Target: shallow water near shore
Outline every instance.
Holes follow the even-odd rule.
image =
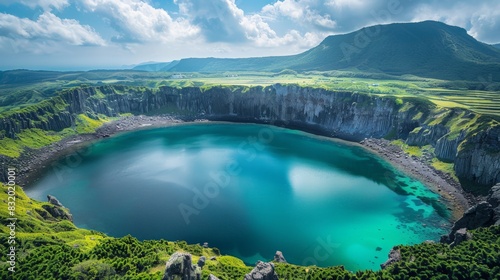
[[[124,133],[96,143],[81,151],[78,157],[60,159],[35,183],[24,190],[30,197],[45,201],[47,193],[56,196],[66,207],[70,208],[77,226],[98,230],[117,237],[130,234],[140,239],[186,240],[190,244],[208,242],[210,246],[218,247],[223,254],[231,254],[252,265],[258,260],[271,260],[276,250],[281,250],[289,263],[324,266],[343,265],[349,270],[378,269],[394,245],[419,243],[426,240],[436,240],[447,231],[449,212],[438,200],[439,196],[429,190],[422,184],[402,174],[381,159],[360,147],[298,131],[261,125],[243,124],[209,123],[183,125]]]

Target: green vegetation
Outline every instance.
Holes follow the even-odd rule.
[[[96,86],[113,85],[141,87],[146,87],[154,90],[162,86],[181,87],[193,86],[198,87],[221,85],[265,86],[277,83],[323,88],[331,90],[357,92],[387,96],[396,96],[400,100],[405,97],[420,97],[429,100],[440,107],[453,108],[466,108],[481,114],[500,115],[500,82],[491,80],[476,80],[455,82],[411,76],[401,76],[377,73],[368,73],[357,70],[313,71],[299,71],[288,69],[278,72],[234,71],[193,73],[182,73],[182,78],[175,78],[175,72],[104,71],[76,72],[52,72],[20,70],[0,72],[0,107],[0,113],[12,110],[16,111],[54,96],[61,90],[84,86]],[[104,93],[97,89],[95,98],[104,98]],[[24,78],[30,76],[30,81]]]
[[[398,139],[391,142],[393,144],[400,147],[404,152],[412,156],[421,157],[423,154],[422,148],[421,148],[417,146],[411,146],[407,144],[402,140]]]
[[[252,269],[240,260],[230,256],[221,256],[217,248],[205,248],[197,244],[191,245],[181,241],[174,242],[162,240],[140,241],[130,236],[115,239],[95,231],[76,228],[71,222],[53,217],[45,208],[52,207],[49,203],[39,202],[28,198],[20,187],[16,187],[16,200],[16,266],[14,275],[7,270],[8,266],[6,253],[0,256],[0,279],[161,279],[166,261],[176,251],[190,252],[195,263],[201,255],[208,258],[202,271],[204,280],[212,273],[221,279],[240,279]],[[401,261],[379,271],[364,271],[352,272],[345,270],[342,266],[323,268],[312,266],[307,267],[290,264],[275,264],[279,279],[440,279],[497,279],[500,275],[500,226],[473,230],[473,239],[462,243],[453,248],[441,243],[427,243],[410,246],[398,246],[402,257]],[[0,226],[0,251],[7,252],[13,244],[8,244],[9,228],[3,222]],[[1,207],[0,216],[4,222],[9,215],[6,207]],[[2,185],[0,201],[7,201],[6,186]]]
[[[61,131],[48,131],[36,128],[26,129],[17,134],[16,133],[17,139],[14,139],[6,137],[0,139],[0,154],[12,157],[19,157],[22,151],[27,148],[32,149],[37,149],[59,141],[66,137],[73,135],[87,133],[93,133],[99,127],[111,119],[101,115],[100,118],[96,120],[90,118],[83,114],[79,114],[76,119],[76,124],[74,128],[67,128]]]
[[[454,180],[458,182],[459,181],[454,171],[454,164],[452,163],[443,162],[436,158],[433,158],[431,164],[436,170],[439,170],[451,176]]]

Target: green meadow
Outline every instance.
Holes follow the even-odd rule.
[[[317,87],[333,90],[356,92],[385,96],[389,95],[400,97],[417,97],[427,99],[441,107],[452,108],[456,107],[469,109],[480,114],[500,116],[500,82],[485,82],[481,79],[474,81],[463,81],[457,82],[426,78],[408,75],[401,76],[373,73],[364,73],[356,71],[336,71],[318,72],[312,71],[299,73],[292,70],[284,70],[278,73],[270,72],[228,72],[194,73],[148,72],[127,70],[119,71],[61,72],[27,71],[17,70],[0,73],[0,113],[13,109],[22,108],[30,104],[34,104],[57,94],[59,90],[88,85],[116,85],[143,86],[153,88],[164,86],[173,86],[177,87],[221,85],[264,86],[278,83],[285,84],[295,84],[300,86]]]

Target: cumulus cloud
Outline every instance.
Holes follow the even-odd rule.
[[[287,20],[312,32],[323,31],[329,31],[333,34],[350,32],[369,25],[391,23],[430,20],[439,20],[451,25],[456,25],[467,29],[469,33],[477,39],[489,42],[500,42],[500,1],[496,0],[469,1],[463,0],[431,0],[425,1],[403,0],[375,0],[371,1],[353,0],[279,0],[274,3],[264,6],[260,14],[269,18],[276,22]]]
[[[40,7],[46,11],[50,11],[53,8],[57,10],[60,10],[69,5],[68,0],[0,0],[0,4],[6,5],[10,5],[16,3],[18,3],[29,7],[32,8]]]
[[[242,42],[248,39],[245,35],[246,29],[250,30],[254,29],[252,33],[258,32],[259,28],[256,25],[262,24],[260,28],[265,27],[265,24],[260,23],[258,18],[249,19],[245,19],[243,11],[237,7],[234,1],[222,0],[207,1],[205,0],[173,0],[179,7],[180,14],[188,18],[191,22],[199,27],[207,41],[212,42]]]
[[[310,33],[301,34],[300,32],[294,29],[290,29],[280,35],[274,30],[270,26],[266,20],[266,17],[260,14],[245,14],[244,11],[237,6],[234,0],[216,0],[212,1],[198,0],[173,0],[179,7],[180,14],[186,18],[201,29],[201,33],[208,42],[248,43],[261,47],[276,47],[290,44],[305,45],[311,46],[318,42],[317,37]],[[322,24],[328,24],[326,21]]]
[[[24,18],[20,18],[10,14],[0,13],[0,37],[3,46],[9,45],[15,49],[23,50],[38,51],[42,51],[41,47],[50,45],[54,43],[62,43],[66,45],[105,45],[105,41],[90,27],[85,25],[81,25],[78,21],[71,19],[62,19],[49,12],[45,12],[40,15],[36,21]]]
[[[295,0],[284,0],[282,1],[278,1],[273,4],[269,4],[263,7],[262,13],[267,16],[276,19],[281,16],[291,19],[298,24],[302,25],[306,24],[311,25],[316,28],[328,30],[333,30],[337,25],[336,21],[332,19],[331,15],[324,12],[326,7],[324,1],[308,0],[303,1]]]
[[[481,41],[492,43],[500,42],[500,1],[486,0],[479,2],[452,1],[446,0],[442,2],[434,1],[427,3],[423,3],[417,6],[417,11],[411,15],[411,21],[419,21],[429,19],[441,21],[451,25],[455,25],[465,28],[470,35]]]
[[[113,40],[121,42],[170,42],[182,38],[188,38],[197,35],[199,31],[197,27],[192,25],[187,21],[181,18],[174,20],[165,10],[153,7],[149,3],[139,0],[79,0],[80,4],[87,10],[98,13],[107,18],[110,25],[120,34]]]

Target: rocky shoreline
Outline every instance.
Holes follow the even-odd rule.
[[[23,187],[31,185],[34,182],[50,167],[55,160],[67,157],[69,161],[75,162],[82,159],[78,159],[79,155],[76,151],[85,147],[94,142],[111,136],[118,133],[154,127],[161,127],[173,125],[186,122],[196,122],[207,121],[202,119],[188,118],[175,116],[165,115],[151,117],[150,116],[132,116],[124,117],[118,120],[107,123],[97,129],[95,133],[74,135],[52,144],[36,150],[31,149],[25,150],[19,158],[3,158],[4,170],[8,167],[15,167],[18,173],[17,184]]]
[[[360,142],[360,144],[389,162],[398,169],[418,180],[424,184],[433,191],[440,194],[445,203],[452,212],[453,221],[459,219],[467,209],[481,201],[482,197],[476,197],[471,194],[464,191],[459,183],[448,174],[436,169],[423,159],[406,154],[400,147],[395,145],[384,139],[368,138]]]
[[[203,118],[168,115],[150,116],[139,115],[124,117],[118,120],[107,123],[97,129],[95,133],[70,136],[58,142],[37,150],[27,150],[17,159],[3,159],[5,167],[15,167],[18,171],[18,184],[22,186],[28,186],[38,179],[51,165],[55,160],[64,157],[77,157],[76,151],[95,141],[123,132],[154,127],[162,127],[191,122],[206,122],[211,121]],[[432,190],[438,193],[443,197],[443,201],[452,212],[452,220],[457,220],[471,206],[481,199],[464,192],[459,184],[447,174],[435,169],[423,160],[416,157],[405,154],[401,148],[392,144],[388,140],[372,138],[368,138],[360,142],[363,147],[387,160],[397,168],[407,174],[422,182]]]

